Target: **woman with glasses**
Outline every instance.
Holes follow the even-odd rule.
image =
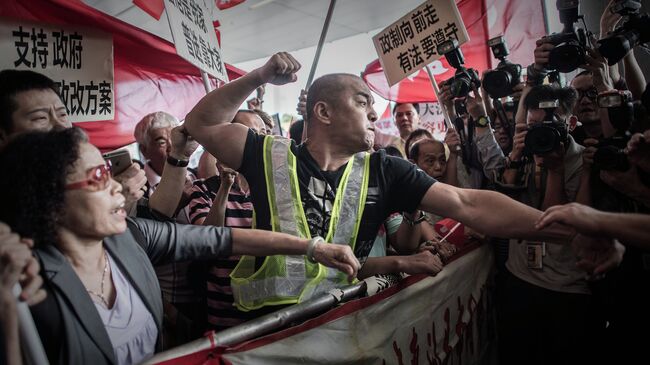
[[[0,220],[7,222],[16,233],[35,240],[34,252],[40,261],[48,299],[31,309],[51,364],[123,364],[140,363],[161,348],[162,303],[160,289],[152,265],[164,262],[203,259],[240,254],[264,256],[278,254],[306,255],[311,259],[344,271],[351,277],[355,276],[359,265],[348,245],[321,244],[279,233],[218,227],[187,226],[143,220],[127,220],[120,185],[112,179],[110,167],[80,129],[74,128],[57,132],[28,134],[17,137],[0,152],[0,166],[4,167],[0,180]]]

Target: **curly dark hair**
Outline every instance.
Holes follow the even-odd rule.
[[[558,100],[560,111],[564,114],[571,113],[578,99],[578,95],[576,90],[570,87],[560,87],[549,85],[537,85],[532,88],[526,96],[524,100],[524,104],[527,109],[539,109],[539,102]]]
[[[79,157],[79,144],[88,141],[86,134],[79,128],[74,127],[60,131],[28,133],[14,137],[0,152],[0,166],[3,166],[3,172],[0,178],[0,221],[4,221],[17,233],[24,237],[33,238],[36,245],[53,244],[57,241],[57,226],[59,218],[64,214],[64,198],[66,177]]]

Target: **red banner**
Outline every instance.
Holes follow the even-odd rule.
[[[220,10],[224,10],[235,6],[239,4],[244,2],[246,0],[216,0],[216,5]]]
[[[103,150],[110,150],[134,142],[133,132],[135,125],[146,114],[157,111],[165,111],[182,119],[205,93],[199,70],[177,55],[173,44],[103,13],[85,4],[80,0],[32,0],[28,2],[16,0],[5,0],[0,8],[0,16],[54,24],[80,25],[105,31],[113,35],[116,116],[114,120],[109,121],[77,123],[77,125],[87,131],[93,144]],[[228,76],[232,81],[245,73],[227,64]]]

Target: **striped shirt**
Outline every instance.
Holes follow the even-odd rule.
[[[233,256],[226,258],[212,260],[209,264],[207,274],[207,300],[208,328],[220,331],[232,327],[259,316],[237,310],[233,305],[234,300],[230,283],[230,274],[238,263],[240,256]],[[191,193],[189,207],[189,219],[192,224],[202,224],[208,215],[220,185],[220,180],[218,175],[207,179],[194,181]],[[239,228],[251,228],[253,219],[253,207],[249,193],[242,191],[238,185],[234,184],[230,190],[226,204],[225,219],[225,226]]]

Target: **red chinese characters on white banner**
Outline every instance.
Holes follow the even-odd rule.
[[[437,277],[411,277],[396,286],[374,296],[349,303],[301,325],[226,350],[214,364],[303,364],[307,363],[404,364],[476,364],[487,352],[489,341],[493,336],[491,297],[486,287],[492,266],[492,255],[489,247],[482,246],[452,262]]]

